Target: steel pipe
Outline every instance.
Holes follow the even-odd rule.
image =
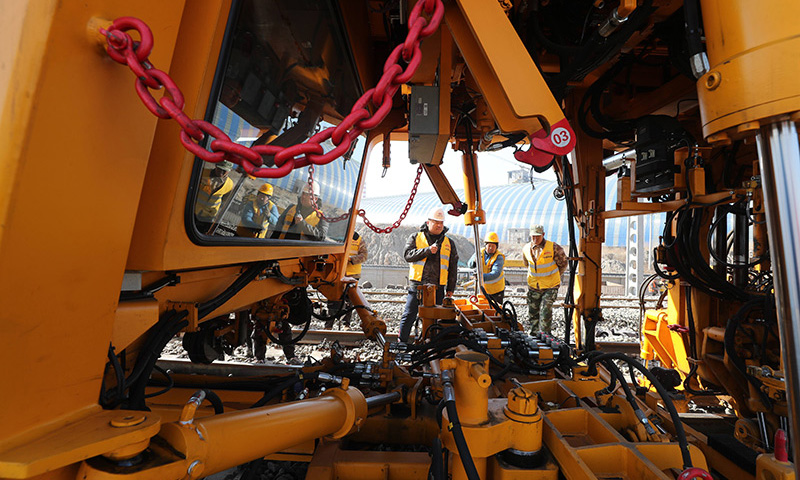
[[[401,399],[402,395],[399,391],[395,391],[389,393],[381,394],[369,397],[366,398],[367,407],[368,409],[393,403]]]
[[[800,432],[800,313],[800,247],[800,191],[796,188],[800,180],[800,147],[796,125],[792,121],[784,120],[762,128],[757,138],[771,254],[778,320],[790,417],[791,443],[795,459],[800,459],[800,442],[796,441]]]

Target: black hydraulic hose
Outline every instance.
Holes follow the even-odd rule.
[[[452,430],[458,453],[467,476],[468,480],[481,480],[477,471],[463,432],[458,416],[456,407],[455,400],[450,400],[445,403],[450,423],[448,428]]]
[[[769,254],[766,253],[751,262],[741,263],[730,263],[725,259],[721,258],[713,246],[712,238],[714,233],[722,222],[726,217],[721,215],[712,222],[706,237],[706,245],[711,256],[714,260],[725,267],[741,269],[742,268],[751,268],[763,262],[769,258]],[[722,209],[726,213],[746,213],[744,209],[738,209],[724,205],[720,205],[717,209]]]
[[[515,310],[513,310],[513,315],[502,306],[494,299],[488,293],[483,285],[481,285],[481,289],[486,299],[490,305],[496,312],[500,313],[503,319],[508,322],[512,329],[518,330],[518,324]],[[506,302],[507,306],[508,305],[514,306],[510,302]]]
[[[571,167],[566,156],[562,157],[562,182],[565,194],[565,198],[567,213],[567,219],[569,238],[569,254],[568,267],[569,271],[568,284],[564,302],[564,318],[565,324],[564,343],[569,344],[571,333],[571,324],[574,313],[574,288],[575,276],[577,268],[577,260],[571,260],[578,257],[578,252],[576,239],[573,212],[573,193],[572,188],[574,184],[571,174]]]
[[[595,396],[599,395],[608,394],[612,393],[617,387],[618,377],[612,372],[608,386],[595,392]]]
[[[575,55],[572,61],[565,66],[560,73],[551,78],[548,83],[553,93],[559,100],[563,98],[566,87],[569,81],[582,79],[589,73],[618,53],[630,37],[645,24],[653,10],[652,5],[652,0],[646,0],[627,17],[627,21],[620,26],[618,30],[606,38],[600,35],[599,31],[595,31],[587,42],[579,50]]]
[[[120,293],[120,301],[126,301],[150,298],[159,290],[167,286],[177,285],[180,281],[180,277],[174,273],[169,273],[168,275],[158,280],[138,291],[124,291]]]
[[[189,315],[187,311],[169,311],[156,326],[153,332],[146,342],[138,357],[132,373],[126,382],[130,387],[127,408],[135,410],[148,410],[145,401],[145,392],[150,376],[161,353],[168,342],[184,328],[189,325],[185,317]]]
[[[693,312],[691,297],[691,287],[686,285],[685,289],[687,310],[687,321],[689,330],[690,342],[691,358],[698,359],[696,343],[696,329]],[[696,376],[698,368],[698,364],[694,364],[690,367],[690,371],[683,382],[684,391],[697,396],[714,396],[723,392],[711,390],[701,391],[703,390],[696,390],[691,387],[691,380]]]
[[[215,414],[220,414],[224,413],[224,406],[220,398],[213,390],[207,389],[201,389],[205,394],[205,399],[209,401],[214,409]]]
[[[202,319],[228,301],[259,275],[270,263],[269,261],[261,261],[253,264],[244,272],[227,288],[217,296],[210,300],[199,304],[197,307],[198,311],[198,319]]]
[[[621,371],[617,365],[612,360],[608,360],[603,362],[606,367],[612,375],[612,376],[618,380],[628,402],[634,409],[634,410],[638,409],[638,405],[636,401],[635,397],[623,375]],[[613,388],[611,391],[613,392]]]
[[[596,363],[608,359],[612,359],[624,361],[644,375],[653,386],[662,399],[667,410],[671,418],[678,438],[678,442],[680,447],[684,470],[693,466],[688,442],[685,431],[679,415],[670,397],[668,392],[656,377],[645,367],[639,362],[621,353],[609,352],[611,353],[603,353],[589,358],[588,363],[589,368],[586,374],[591,375],[596,374]]]
[[[579,52],[583,47],[575,45],[571,45],[559,44],[547,38],[542,30],[538,14],[540,12],[536,11],[531,15],[531,20],[529,23],[529,31],[540,44],[548,50],[561,56],[565,56],[572,55]],[[538,0],[536,0],[535,4],[538,10]],[[590,6],[589,8],[594,8]]]
[[[297,376],[292,376],[277,384],[275,387],[265,392],[263,396],[257,401],[249,408],[257,408],[265,405],[278,396],[282,394],[283,391],[301,381]]]
[[[441,440],[438,436],[434,438],[431,451],[431,464],[429,468],[428,477],[429,480],[446,480],[446,473],[444,470],[443,449]]]
[[[677,280],[681,276],[678,274],[669,274],[661,270],[661,269],[657,262],[654,254],[653,257],[652,265],[656,275],[666,280]]]
[[[125,381],[124,371],[115,353],[114,347],[110,343],[107,356],[114,370],[117,384],[115,388],[116,392],[117,392],[116,401],[122,401],[124,397]]]
[[[175,384],[174,380],[167,370],[156,364],[154,366],[154,370],[160,372],[167,380],[167,385],[161,390],[151,393],[145,395],[145,398],[150,398],[154,397],[159,396],[166,393],[173,388]]]
[[[686,32],[686,37],[688,45],[688,52],[690,57],[703,52],[702,36],[701,27],[699,5],[699,0],[684,0],[684,21]]]
[[[747,372],[747,367],[744,361],[737,354],[735,348],[735,338],[736,332],[744,319],[746,318],[750,311],[764,304],[765,299],[755,299],[745,303],[729,321],[726,326],[723,343],[726,354],[735,367],[758,392],[762,401],[767,408],[771,407],[772,403],[768,396],[762,391],[762,382],[758,379]]]
[[[270,331],[269,328],[265,328],[264,331],[268,338],[274,343],[282,346],[286,346],[295,344],[302,340],[307,333],[310,327],[311,323],[311,317],[305,322],[302,332],[298,334],[298,337],[293,337],[288,340],[282,340],[278,337],[274,336]],[[284,322],[288,327],[291,331],[291,326],[288,322]]]
[[[503,307],[504,312],[507,312],[507,317],[513,319],[514,328],[517,330],[521,330],[519,326],[518,317],[515,306],[512,302],[508,300],[504,302]]]
[[[470,480],[481,480],[476,468],[460,423],[456,407],[454,387],[452,383],[452,372],[445,370],[442,374],[444,400],[444,404],[448,414],[449,423],[448,430],[452,431],[457,450],[467,477]]]
[[[687,312],[687,320],[689,332],[690,351],[692,358],[696,359],[698,358],[696,343],[696,330],[693,313],[692,300],[692,291],[691,286],[686,286],[685,289]]]

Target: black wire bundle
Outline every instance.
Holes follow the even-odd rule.
[[[574,214],[574,183],[571,172],[571,167],[565,155],[562,159],[562,169],[559,181],[560,186],[565,194],[565,199],[567,214],[567,221],[569,237],[569,256],[568,267],[569,271],[568,284],[564,301],[564,312],[565,326],[564,343],[570,344],[571,328],[571,324],[574,313],[574,285],[578,262],[578,249],[575,235]]]
[[[621,25],[618,30],[608,37],[604,37],[596,30],[583,45],[578,46],[558,44],[546,38],[542,32],[537,13],[532,15],[531,30],[534,36],[545,48],[561,57],[563,67],[559,73],[546,79],[551,91],[558,101],[562,100],[565,96],[567,88],[569,82],[581,80],[599,66],[611,60],[619,52],[630,37],[644,26],[653,11],[652,0],[646,0],[629,15],[626,22]]]
[[[604,362],[608,360],[620,360],[639,371],[654,387],[661,398],[672,420],[678,441],[680,447],[684,470],[693,466],[689,450],[689,446],[683,424],[668,392],[655,375],[651,372],[639,362],[621,353],[607,353],[591,352],[587,362],[587,370],[583,375],[592,376],[597,374],[596,364],[599,362]],[[624,379],[621,383],[625,384]]]
[[[484,286],[481,286],[482,293],[491,307],[501,315],[502,319],[510,325],[513,330],[520,330],[516,310],[513,304],[509,301],[504,302],[502,306],[487,292]]]
[[[114,370],[117,384],[112,393],[104,391],[101,395],[100,402],[104,408],[110,409],[122,404],[126,409],[139,410],[148,410],[145,403],[145,390],[156,363],[167,343],[179,332],[189,324],[185,318],[189,312],[172,310],[165,313],[156,325],[151,328],[151,332],[140,351],[133,369],[129,377],[124,377],[124,370],[115,353],[113,346],[109,347],[108,356],[109,362]]]
[[[198,319],[202,319],[228,301],[261,273],[270,263],[269,261],[261,261],[253,264],[244,272],[225,290],[216,297],[206,302],[201,303],[197,305],[198,313]]]
[[[754,294],[744,290],[729,282],[712,269],[702,254],[700,246],[700,236],[706,211],[702,208],[682,208],[668,214],[662,238],[666,250],[667,264],[674,268],[680,278],[690,283],[694,287],[705,293],[718,298],[746,302],[754,298]],[[671,223],[675,219],[676,233],[674,237],[669,233]],[[672,275],[666,278],[674,279]]]
[[[762,402],[768,409],[771,408],[772,402],[762,388],[762,381],[747,372],[747,366],[744,360],[736,351],[736,345],[735,338],[738,330],[744,322],[754,313],[759,311],[763,312],[767,330],[763,333],[765,343],[769,329],[777,323],[774,308],[771,308],[775,300],[767,296],[756,298],[746,302],[728,322],[723,340],[725,352],[728,358],[738,371],[750,384],[754,386],[760,397]],[[761,351],[766,350],[762,344]]]
[[[696,328],[694,318],[691,296],[691,286],[685,286],[686,297],[688,332],[689,338],[691,358],[698,359],[698,353],[696,343]],[[712,396],[724,393],[713,389],[703,390],[696,390],[691,387],[692,378],[696,376],[698,368],[698,364],[693,364],[690,368],[690,370],[683,383],[683,387],[685,391],[691,394],[700,396],[707,395]]]

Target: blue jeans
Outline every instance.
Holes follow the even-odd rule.
[[[416,284],[412,283],[408,289],[408,294],[404,311],[401,317],[401,325],[399,335],[399,340],[402,342],[407,342],[413,325],[415,324],[417,317],[419,302],[417,295],[418,294],[417,287],[421,284]],[[436,302],[440,306],[444,298],[444,286],[438,286],[436,290]]]

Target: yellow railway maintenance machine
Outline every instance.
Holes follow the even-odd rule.
[[[793,479],[800,448],[800,326],[800,196],[800,160],[796,122],[800,120],[800,3],[795,0],[418,0],[328,0],[80,1],[25,0],[0,2],[0,111],[0,477],[63,479],[298,478],[321,479]],[[573,320],[567,339],[526,332],[511,309],[482,299],[436,305],[433,287],[420,289],[422,332],[411,344],[386,342],[386,327],[344,273],[369,151],[391,136],[408,140],[410,157],[433,182],[443,203],[475,229],[485,221],[475,163],[481,152],[514,147],[517,160],[540,171],[554,167],[574,226],[566,316]],[[606,218],[665,212],[663,236],[651,259],[669,289],[665,308],[644,313],[640,358],[596,349],[594,327],[602,323],[600,255]],[[379,362],[348,361],[335,346],[328,357],[301,366],[229,365],[211,363],[252,335],[290,346],[319,313],[308,297],[314,290],[334,301],[347,295],[362,321],[364,335],[384,350]],[[463,152],[465,199],[459,199],[439,166],[447,144]],[[192,363],[159,361],[163,349],[179,333]],[[609,175],[617,176],[617,205],[605,205],[605,184]]]

